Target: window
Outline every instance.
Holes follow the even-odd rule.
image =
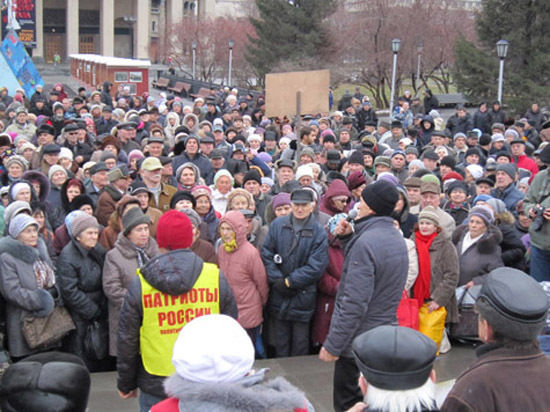
[[[142,82],[143,80],[142,72],[130,72],[129,75],[130,75],[129,80],[131,82]]]
[[[128,80],[128,72],[115,72],[114,77],[114,81],[119,83],[122,82],[127,82]]]

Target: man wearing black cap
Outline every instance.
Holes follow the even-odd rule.
[[[313,214],[314,202],[313,193],[306,189],[297,189],[291,193],[291,214],[277,218],[272,222],[261,250],[262,258],[264,262],[271,291],[267,307],[268,312],[271,316],[275,338],[276,357],[309,355],[310,335],[310,323],[315,310],[317,283],[321,277],[328,262],[328,238],[323,226],[319,224]]]
[[[295,174],[296,164],[294,161],[285,159],[280,159],[275,163],[276,177],[276,182],[273,186],[271,190],[271,195],[275,195],[279,193],[284,184],[294,179]]]
[[[46,145],[54,142],[55,132],[54,128],[50,125],[45,123],[38,127],[36,131],[37,141],[37,150],[33,152],[33,156],[31,160],[31,169],[38,169],[42,160],[43,150]]]
[[[548,297],[540,285],[533,279],[517,269],[503,267],[494,270],[488,275],[476,303],[476,309],[479,314],[478,323],[478,335],[485,344],[477,348],[476,353],[478,358],[457,380],[440,411],[515,411],[539,411],[548,410],[550,403],[550,392],[547,387],[550,379],[550,359],[540,351],[537,337],[546,323],[549,306]]]
[[[116,126],[118,122],[112,118],[112,107],[108,105],[104,105],[102,109],[102,116],[95,121],[96,131],[98,136],[105,133],[110,134],[112,129]]]
[[[534,220],[529,229],[531,244],[531,256],[530,273],[537,281],[550,281],[550,177],[549,169],[547,168],[538,173],[533,180],[526,195],[525,200],[523,205],[525,213]],[[544,165],[550,165],[550,144],[547,144],[542,151],[539,158]]]
[[[354,235],[350,237],[352,230],[349,222],[343,219],[338,223],[337,232],[343,241],[348,239],[342,276],[328,335],[319,354],[320,360],[331,361],[337,360],[334,372],[334,408],[337,412],[346,410],[362,399],[357,383],[359,371],[352,357],[351,346],[353,339],[360,334],[377,326],[390,324],[396,321],[396,312],[406,280],[408,269],[407,247],[403,238],[393,226],[393,220],[390,216],[399,198],[397,188],[383,179],[367,186],[363,191],[355,223]]]
[[[100,195],[102,191],[108,184],[108,173],[109,169],[104,162],[98,162],[90,168],[90,180],[85,185],[86,193],[94,202],[96,206]]]
[[[96,212],[97,221],[104,226],[107,226],[111,215],[115,210],[117,203],[127,191],[131,182],[130,177],[130,171],[126,165],[120,165],[107,172],[107,176],[109,184],[103,188],[98,198]]]
[[[120,141],[122,145],[122,149],[127,153],[130,153],[133,149],[141,150],[141,145],[136,141],[137,129],[137,124],[133,122],[124,122],[118,124],[116,128],[116,136]]]
[[[391,124],[391,134],[386,137],[383,137],[379,142],[380,144],[384,144],[388,146],[392,149],[395,150],[399,149],[399,142],[403,137],[403,123],[398,120],[394,120]]]
[[[74,161],[80,165],[82,165],[89,160],[93,152],[93,150],[91,146],[84,142],[80,142],[78,139],[81,130],[86,128],[77,122],[72,122],[74,123],[70,123],[64,127],[62,135],[58,140],[63,146],[69,148],[73,154],[74,158]]]
[[[353,354],[361,373],[359,380],[359,385],[364,396],[364,401],[357,404],[347,412],[371,411],[385,411],[389,410],[405,412],[412,411],[433,411],[437,410],[435,398],[435,372],[432,367],[436,358],[437,346],[432,340],[421,333],[410,328],[391,325],[386,325],[374,328],[360,335],[354,339],[352,347]]]

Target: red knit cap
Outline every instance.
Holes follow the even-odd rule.
[[[175,210],[170,210],[163,214],[159,220],[156,233],[156,239],[159,247],[164,249],[173,250],[189,248],[192,244],[193,238],[192,224],[186,214]]]

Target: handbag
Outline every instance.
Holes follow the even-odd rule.
[[[475,285],[468,289],[463,286],[456,289],[456,296],[458,305],[459,321],[458,323],[452,323],[450,329],[450,335],[455,339],[473,341],[478,341],[478,314],[476,313],[474,308],[476,299],[481,289],[481,285]]]
[[[401,300],[397,308],[396,314],[398,323],[399,326],[408,327],[417,330],[419,329],[419,313],[418,300],[416,299],[410,298],[406,290],[403,290]]]
[[[104,321],[93,320],[87,327],[84,342],[84,352],[89,359],[100,360],[105,359],[108,355],[109,343],[108,328]]]
[[[55,307],[51,314],[46,317],[26,316],[23,320],[22,333],[30,349],[45,348],[54,344],[59,341],[72,330],[77,329],[69,313],[65,307]]]
[[[447,312],[445,307],[441,307],[431,312],[428,311],[428,307],[429,303],[424,303],[419,310],[419,332],[432,339],[436,343],[438,350],[437,354],[439,355],[439,349],[443,336],[445,325],[445,321]]]

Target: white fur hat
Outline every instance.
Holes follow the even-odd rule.
[[[228,382],[233,382],[245,376],[251,369],[253,365],[255,352],[251,339],[239,323],[234,319],[226,315],[206,315],[196,318],[182,328],[174,345],[172,361],[178,375],[183,378],[197,383]]]

